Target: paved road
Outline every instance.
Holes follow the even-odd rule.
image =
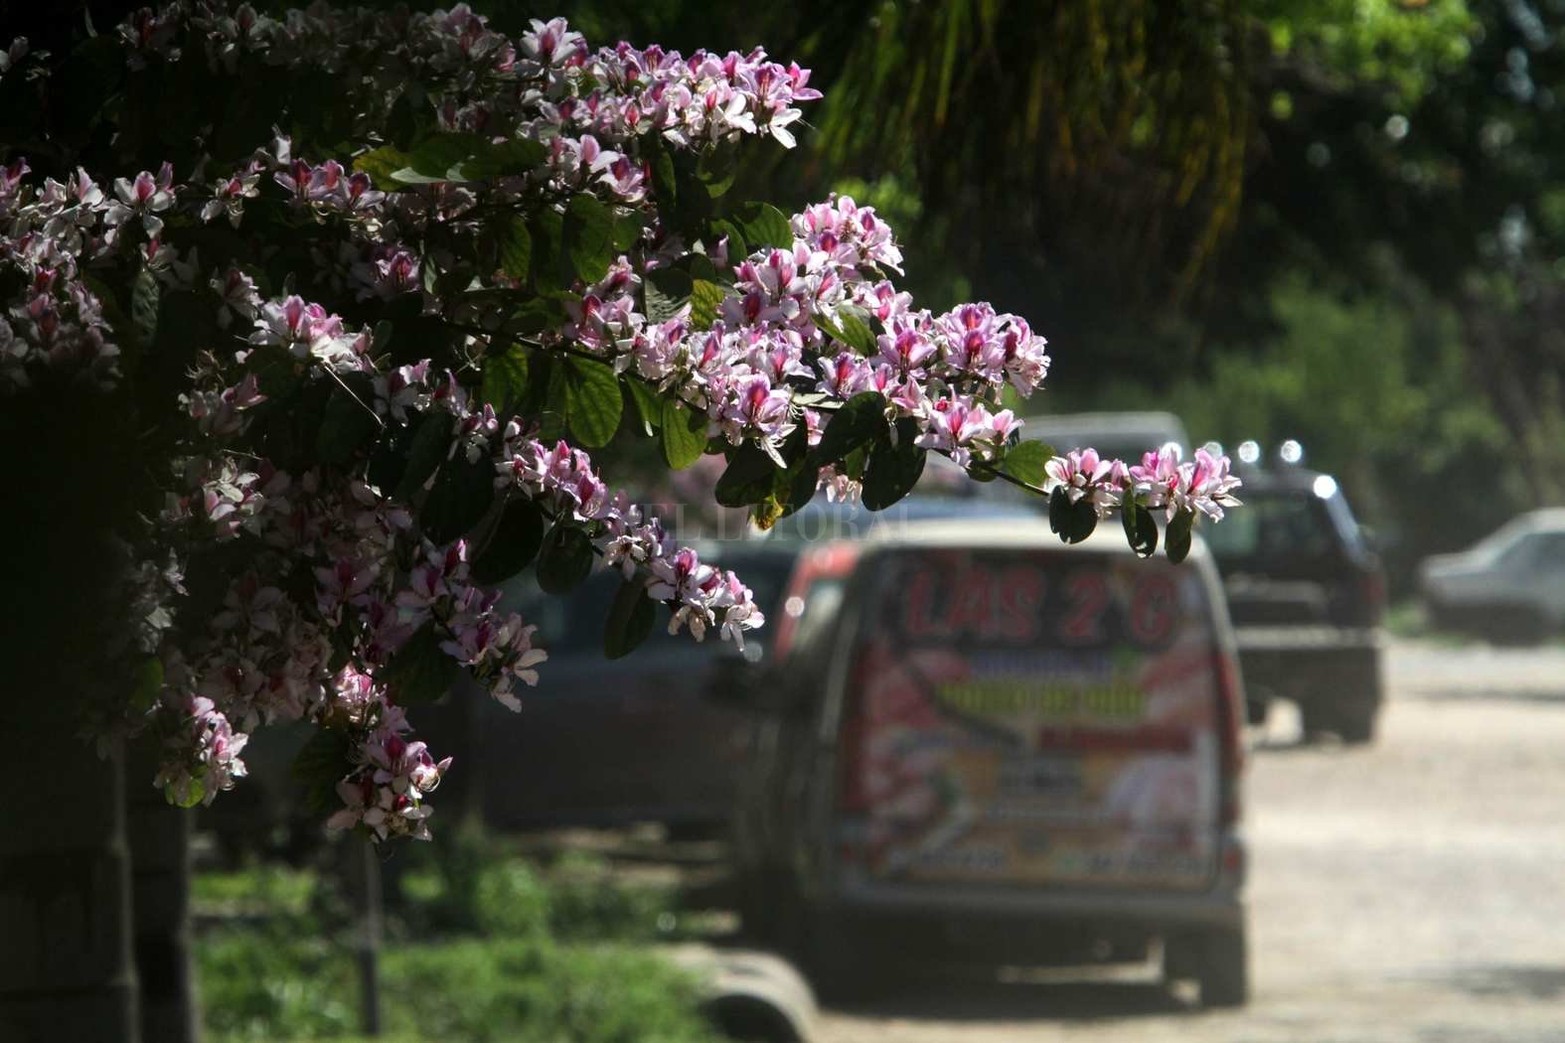
[[[1367,748],[1298,744],[1296,716],[1279,712],[1256,737],[1248,789],[1253,872],[1250,889],[1255,998],[1244,1011],[1206,1013],[1153,984],[983,986],[906,996],[868,1008],[825,1012],[818,1027],[821,1043],[995,1043],[1090,1040],[1225,1043],[1540,1043],[1565,1041],[1565,651],[1526,652],[1397,645],[1388,653],[1390,695],[1379,743]]]

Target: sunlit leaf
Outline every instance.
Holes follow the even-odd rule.
[[[707,447],[707,417],[673,398],[663,399],[661,419],[661,436],[664,458],[671,468],[678,470],[691,466],[704,455]]]

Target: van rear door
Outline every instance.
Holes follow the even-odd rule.
[[[1102,549],[1051,547],[995,550],[900,545],[875,556],[849,662],[838,751],[838,848],[855,876],[886,880],[1184,889],[1208,885],[1216,872],[1222,833],[1237,810],[1230,796],[1238,754],[1231,659],[1214,616],[1210,562],[1177,566]]]

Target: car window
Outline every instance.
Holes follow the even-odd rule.
[[[1244,495],[1245,508],[1228,513],[1220,525],[1204,526],[1202,532],[1215,557],[1220,561],[1284,558],[1324,558],[1332,555],[1340,541],[1336,523],[1329,513],[1326,502],[1311,494],[1302,492],[1281,494],[1253,493]]]
[[[783,607],[785,612],[798,618],[793,644],[793,655],[807,655],[819,653],[819,640],[831,629],[830,624],[837,620],[846,589],[846,578],[834,576],[820,579],[811,584],[804,594],[790,597]]]
[[[1549,533],[1541,535],[1538,541],[1539,545],[1535,559],[1535,565],[1539,570],[1554,573],[1565,572],[1565,533]]]
[[[1543,532],[1534,532],[1522,536],[1501,552],[1498,559],[1499,564],[1508,571],[1519,572],[1565,572],[1565,533]]]

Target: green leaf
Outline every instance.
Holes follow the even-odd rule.
[[[350,767],[350,743],[346,734],[338,730],[323,728],[316,731],[295,755],[291,765],[291,776],[306,787],[305,805],[308,809],[322,814],[340,804],[335,788],[337,782],[345,776]]]
[[[590,194],[578,194],[571,199],[565,215],[563,234],[564,247],[577,276],[590,284],[602,279],[614,259],[614,215],[610,208]]]
[[[870,391],[856,395],[841,407],[829,421],[814,452],[815,457],[823,464],[839,462],[856,449],[886,435],[888,428],[885,412],[887,401],[880,393]]]
[[[612,241],[615,250],[619,252],[629,251],[640,239],[645,229],[645,222],[640,212],[632,210],[614,219]]]
[[[709,196],[715,198],[724,195],[733,184],[738,168],[738,147],[731,143],[724,143],[703,150],[697,163],[697,176],[704,185]]]
[[[1006,453],[1002,465],[1005,472],[1018,480],[1036,488],[1041,488],[1047,477],[1046,465],[1055,455],[1053,447],[1045,443],[1037,441],[1025,441],[1012,446]]]
[[[584,530],[574,524],[556,523],[544,537],[537,557],[536,576],[539,585],[546,593],[561,594],[569,591],[586,579],[592,568],[594,552],[591,540]]]
[[[627,379],[621,383],[630,398],[636,413],[640,420],[645,435],[651,436],[656,428],[661,426],[665,399],[641,380]]]
[[[728,220],[720,219],[711,222],[712,237],[708,245],[709,250],[715,248],[717,241],[726,236],[728,240],[728,255],[732,263],[750,254],[746,240],[737,225]]]
[[[1192,545],[1192,537],[1195,515],[1194,510],[1179,510],[1167,524],[1164,542],[1166,555],[1170,561],[1177,563],[1184,561],[1190,552]]]
[[[764,203],[751,203],[740,209],[737,222],[752,251],[768,247],[790,248],[795,240],[788,217],[774,206]]]
[[[445,639],[434,620],[430,619],[424,623],[390,659],[378,675],[378,680],[385,684],[394,702],[404,706],[437,701],[460,679],[462,667],[439,646]]]
[[[466,133],[437,133],[422,139],[413,147],[407,168],[393,172],[392,177],[396,180],[411,184],[455,180],[461,180],[460,175],[454,168],[483,148],[486,143],[482,136]]]
[[[420,520],[428,537],[437,543],[445,543],[467,533],[479,522],[492,506],[495,494],[495,472],[493,460],[485,454],[476,461],[469,461],[461,449],[444,462],[420,513]]]
[[[504,226],[499,240],[499,260],[502,271],[512,278],[524,281],[528,278],[531,270],[532,240],[524,221],[513,216]]]
[[[646,583],[642,580],[631,579],[623,582],[617,592],[605,624],[604,647],[607,658],[616,659],[624,657],[641,645],[650,634],[655,622],[654,602],[646,595]]]
[[[472,576],[482,584],[496,584],[510,578],[530,563],[540,550],[545,528],[545,519],[541,509],[535,501],[518,497],[507,503],[487,543],[472,563]]]
[[[726,289],[720,284],[696,278],[693,282],[690,299],[692,304],[691,321],[693,327],[702,330],[709,329],[716,320],[720,306],[727,294]]]
[[[773,498],[780,509],[778,518],[786,517],[800,509],[814,498],[819,482],[819,466],[811,455],[805,454],[798,459],[784,472],[780,472],[774,486]]]
[[[497,143],[482,138],[471,146],[471,152],[452,168],[455,180],[484,179],[528,173],[544,165],[548,157],[548,148],[540,142],[528,138],[516,137]]]
[[[352,165],[355,170],[367,174],[376,185],[390,187],[396,180],[396,172],[405,169],[411,169],[412,157],[409,153],[393,146],[387,145],[362,154],[355,158]]]
[[[545,330],[559,326],[565,318],[565,312],[559,301],[541,298],[528,301],[515,310],[502,328],[504,332],[525,337],[534,337]]]
[[[1139,557],[1147,558],[1156,552],[1158,541],[1158,531],[1155,518],[1149,511],[1127,496],[1121,508],[1121,519],[1128,543]]]
[[[328,464],[341,465],[350,462],[360,449],[380,430],[381,424],[368,403],[373,401],[374,389],[368,374],[350,374],[344,380],[346,387],[335,387],[326,404],[322,421],[316,437],[316,451],[321,460]]]
[[[407,453],[406,463],[393,494],[394,498],[404,503],[411,503],[450,452],[453,417],[444,413],[430,413],[425,415],[412,436]]]
[[[534,376],[526,408],[521,412],[536,419],[539,425],[538,439],[547,445],[567,435],[570,372],[567,359],[553,357],[540,353],[533,362],[542,364],[543,372]]]
[[[915,445],[916,425],[906,418],[897,422],[898,442],[894,447],[888,438],[880,438],[871,448],[864,475],[861,499],[866,508],[873,511],[881,510],[897,502],[909,493],[922,475],[927,453]]]
[[[661,323],[675,315],[690,299],[694,283],[689,274],[678,269],[662,268],[645,273],[643,287],[646,315],[650,323]]]
[[[498,416],[505,417],[510,415],[522,401],[528,385],[530,349],[514,345],[501,354],[491,356],[484,359],[481,392],[483,400],[494,408]]]
[[[531,265],[532,279],[542,293],[558,285],[568,285],[574,278],[563,247],[564,219],[560,213],[544,207],[534,214],[529,226],[532,244]]]
[[[202,769],[202,775],[198,777],[191,777],[182,797],[177,796],[173,787],[168,787],[164,790],[165,798],[169,804],[183,809],[194,808],[202,802],[206,794],[205,773],[206,769]]]
[[[731,453],[729,465],[716,484],[714,495],[719,504],[728,507],[743,507],[762,502],[772,494],[778,468],[775,462],[758,446],[752,442],[746,442]]]
[[[672,211],[678,202],[677,177],[671,152],[668,146],[660,137],[653,136],[644,140],[645,157],[651,167],[653,188],[660,210]]]
[[[608,444],[618,429],[623,410],[623,401],[618,378],[611,366],[595,360],[572,357],[567,360],[566,405],[569,426],[572,432],[583,445],[595,448]]]
[[[160,288],[155,276],[149,269],[144,268],[132,279],[131,316],[135,329],[145,343],[151,343],[155,336],[158,323]]]
[[[156,656],[149,656],[143,659],[135,671],[134,682],[131,693],[130,705],[136,712],[146,712],[154,705],[162,692],[164,680],[164,672],[161,660]]]
[[[1066,487],[1060,486],[1051,493],[1049,514],[1051,530],[1060,536],[1063,541],[1069,544],[1079,543],[1089,537],[1095,529],[1098,521],[1097,510],[1086,496],[1072,502]]]
[[[862,356],[872,356],[878,352],[878,343],[875,335],[865,320],[852,309],[842,308],[837,313],[837,333],[842,341]]]
[[[707,431],[707,417],[674,398],[663,399],[661,421],[661,438],[664,457],[669,466],[675,470],[681,470],[692,465],[705,454],[708,442]]]

